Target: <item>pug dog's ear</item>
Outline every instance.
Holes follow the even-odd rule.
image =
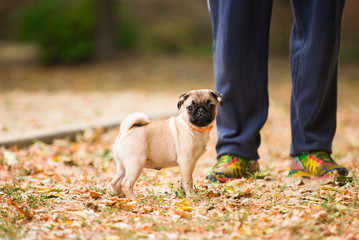
[[[185,93],[179,96],[179,102],[177,104],[177,108],[180,109],[185,100],[189,97],[189,93]]]
[[[222,95],[222,94],[216,91],[212,91],[212,89],[210,92],[215,99],[216,99],[220,106],[223,106]]]

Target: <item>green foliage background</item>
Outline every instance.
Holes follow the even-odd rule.
[[[193,54],[199,53],[209,55],[211,54],[212,36],[210,18],[205,1],[184,0],[180,3],[176,1],[160,0],[145,1],[141,0],[115,0],[115,8],[116,26],[114,30],[116,34],[116,41],[119,52],[127,51],[173,53],[189,52]],[[22,5],[20,10],[16,9],[14,29],[17,33],[17,38],[23,41],[34,42],[38,46],[40,59],[43,63],[68,63],[79,62],[92,59],[95,52],[95,41],[96,11],[93,0],[28,0],[28,5]],[[270,37],[270,43],[271,53],[288,54],[292,17],[290,2],[284,0],[274,1]],[[341,55],[343,60],[359,61],[359,56],[357,26],[359,22],[355,9],[359,4],[359,0],[346,3],[343,22],[343,39]]]
[[[59,0],[53,1],[39,0],[19,10],[16,18],[18,29],[17,38],[22,41],[33,42],[38,46],[40,59],[43,63],[66,63],[79,62],[93,58],[95,50],[95,42],[96,18],[94,0]],[[198,11],[198,5],[190,11],[178,10],[173,3],[155,0],[149,5],[144,4],[147,10],[137,8],[142,4],[138,1],[126,2],[116,1],[115,7],[116,25],[116,42],[119,50],[124,51],[128,49],[147,52],[174,52],[185,51],[189,49],[194,50],[191,46],[196,45],[197,49],[206,49],[210,52],[211,32],[208,13],[196,15]]]
[[[84,60],[92,56],[94,49],[94,42],[95,20],[93,1],[89,0],[74,1],[58,0],[54,1],[40,0],[22,10],[19,14],[19,23],[18,36],[20,40],[34,42],[38,45],[40,58],[44,63],[54,63],[58,62],[69,63]]]

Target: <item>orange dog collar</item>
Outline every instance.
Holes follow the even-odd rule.
[[[208,126],[210,127],[203,128],[197,127],[193,125],[184,118],[184,116],[182,116],[183,119],[192,130],[195,130],[200,132],[204,132],[211,131],[214,125]]]

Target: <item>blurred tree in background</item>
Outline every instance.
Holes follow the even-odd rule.
[[[134,0],[130,1],[108,0],[59,0],[55,1],[39,0],[20,8],[16,13],[17,39],[24,41],[28,41],[36,43],[39,49],[40,59],[45,63],[66,63],[77,62],[89,59],[111,59],[117,51],[132,49],[139,51],[156,52],[175,52],[182,51],[194,45],[209,47],[211,39],[211,30],[209,16],[205,9],[205,2],[198,2],[190,4],[187,8],[178,8],[178,3],[170,1],[157,0],[149,1]]]
[[[113,57],[113,53],[116,52],[115,41],[115,29],[117,29],[116,25],[114,8],[115,4],[115,0],[95,0],[95,8],[96,10],[95,14],[96,18],[96,23],[95,27],[96,31],[95,36],[96,46],[96,50],[95,54],[97,59],[104,60],[110,59]],[[90,14],[92,13],[87,13]]]
[[[56,62],[66,63],[75,62],[87,59],[92,56],[95,48],[95,41],[94,37],[95,29],[95,7],[92,0],[71,1],[61,0],[52,1],[44,0],[39,0],[25,8],[19,13],[18,38],[23,41],[35,42],[38,46],[40,59],[46,63],[58,63]]]
[[[3,24],[0,30],[0,39],[19,39],[23,41],[33,42],[37,45],[40,59],[45,63],[68,63],[92,60],[112,59],[117,53],[124,51],[178,53],[183,52],[211,54],[211,48],[212,40],[210,19],[205,1],[184,0],[180,1],[156,0],[147,1],[141,0],[14,0],[0,2],[0,20]],[[275,0],[273,8],[270,43],[271,53],[288,54],[290,32],[292,23],[290,0]],[[359,15],[355,14],[359,11],[359,0],[348,0],[344,13],[343,26],[342,58],[359,61],[359,30]]]

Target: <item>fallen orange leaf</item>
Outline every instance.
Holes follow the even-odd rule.
[[[99,198],[103,195],[102,194],[97,192],[91,191],[90,192],[90,197],[94,198],[95,199]]]
[[[34,212],[30,209],[31,210],[26,210],[25,211],[24,206],[19,206],[16,202],[11,199],[8,199],[7,203],[10,205],[14,206],[15,208],[27,218],[30,219],[34,217]]]

